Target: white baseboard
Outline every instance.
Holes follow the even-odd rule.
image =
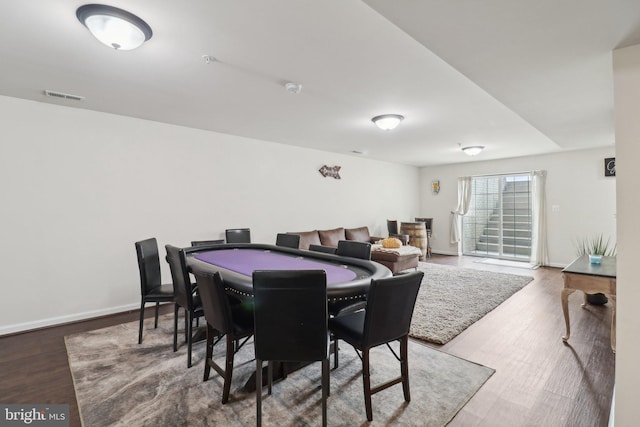
[[[615,415],[615,383],[614,386],[612,400],[610,411],[610,413],[608,427],[614,427]]]
[[[457,252],[451,251],[433,250],[432,253],[435,254],[451,256],[461,256]],[[560,268],[564,268],[569,264],[563,263],[554,263],[552,262],[544,266],[546,266],[547,267]]]
[[[458,252],[450,251],[432,250],[432,253],[435,254],[444,255],[455,256],[459,256]]]
[[[546,265],[546,267],[563,268],[567,267],[568,264],[552,263],[550,263]]]
[[[127,311],[139,309],[139,303],[134,303],[120,306],[68,315],[44,319],[17,324],[12,325],[0,326],[0,336],[20,332],[51,326],[73,322]]]

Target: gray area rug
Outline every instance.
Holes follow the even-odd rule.
[[[496,307],[527,284],[532,281],[534,277],[493,272],[420,262],[419,269],[425,273],[419,293],[414,312],[410,332],[412,337],[439,344],[445,344]]]
[[[137,322],[130,323],[65,337],[69,361],[83,425],[87,427],[108,426],[254,426],[256,421],[255,393],[245,393],[241,387],[254,370],[253,347],[250,341],[236,356],[230,401],[221,405],[222,379],[212,370],[209,382],[202,382],[204,366],[204,342],[194,343],[193,368],[186,368],[186,346],[183,342],[175,354],[172,350],[172,315],[161,316],[159,328],[153,329],[153,319],[146,321],[143,344],[137,345]],[[372,425],[377,426],[445,426],[495,371],[494,370],[444,353],[410,341],[409,368],[412,401],[407,405],[404,401],[401,385],[396,385],[373,396],[373,423],[367,423],[364,406],[360,360],[350,346],[340,342],[340,367],[330,373],[331,395],[328,400],[328,426]],[[273,394],[263,399],[263,422],[265,426],[306,426],[321,424],[320,363],[315,363],[287,376],[285,380],[275,383]],[[385,346],[372,350],[372,384],[379,384],[399,374],[399,364]],[[222,341],[215,346],[218,364],[224,364],[223,351],[224,345]]]

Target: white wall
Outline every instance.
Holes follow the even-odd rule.
[[[0,144],[1,256],[0,334],[136,307],[141,299],[134,241],[156,236],[163,254],[165,243],[186,247],[192,239],[221,238],[225,228],[251,227],[253,241],[273,243],[277,232],[368,225],[372,234],[385,235],[387,217],[408,217],[418,210],[418,168],[399,165],[101,113],[0,96],[1,136]],[[322,177],[317,170],[324,164],[341,166],[341,181]],[[164,265],[163,276],[170,282],[169,269]]]
[[[640,73],[640,45],[614,51],[614,83],[618,185],[617,190],[618,230],[617,281],[617,335],[615,409],[614,423],[619,426],[628,426],[637,425],[640,418],[640,407],[638,403],[638,389],[640,382],[640,313],[637,308],[637,303],[640,299],[640,286],[637,267],[640,253],[638,244],[640,237],[639,215],[640,209],[640,191],[638,187],[640,180]]]
[[[420,208],[420,215],[434,218],[432,242],[432,251],[447,254],[457,254],[458,247],[449,243],[450,212],[457,207],[457,178],[461,176],[525,172],[536,170],[547,170],[547,231],[550,265],[565,266],[576,257],[576,240],[600,233],[614,241],[616,237],[616,177],[604,177],[604,158],[615,157],[615,146],[610,147],[492,161],[477,162],[422,168],[420,172],[421,189]],[[431,192],[430,183],[435,180],[440,180],[441,191],[437,194]],[[558,212],[551,211],[554,204],[560,208]]]

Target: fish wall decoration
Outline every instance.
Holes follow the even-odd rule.
[[[339,172],[341,168],[341,166],[336,166],[330,167],[326,165],[323,165],[319,170],[323,177],[331,177],[335,179],[341,179]]]

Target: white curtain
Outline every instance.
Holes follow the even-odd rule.
[[[532,213],[532,241],[530,262],[537,265],[544,265],[548,264],[547,238],[546,228],[547,230],[546,211],[546,194],[545,185],[547,172],[543,170],[538,171],[533,171],[532,192],[532,202],[533,206]]]
[[[451,211],[450,224],[450,243],[453,244],[459,243],[461,239],[460,222],[461,224],[460,218],[468,212],[470,204],[472,192],[472,177],[458,177],[458,203],[455,211]]]

